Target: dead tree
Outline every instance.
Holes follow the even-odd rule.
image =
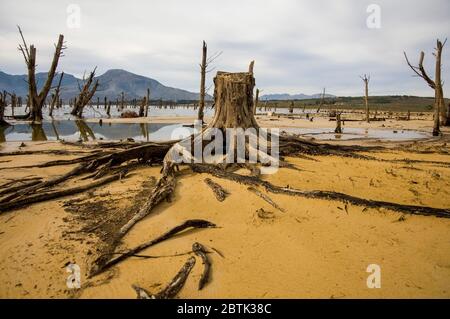
[[[90,73],[90,74],[87,80],[84,80],[84,84],[82,88],[80,88],[80,92],[76,100],[73,108],[71,114],[81,119],[84,107],[88,104],[92,97],[95,93],[99,84],[98,79],[94,81],[95,74],[96,68]]]
[[[54,92],[50,107],[49,116],[52,117],[53,115],[53,111],[54,107],[58,105],[60,100],[59,95],[61,83],[64,75],[64,72],[62,72],[59,79],[57,86],[55,89],[55,92]]]
[[[366,122],[369,123],[370,121],[369,107],[368,98],[368,87],[370,80],[370,74],[369,76],[365,74],[364,75],[359,77],[363,80],[365,88],[365,94],[364,98],[366,110]]]
[[[336,124],[335,133],[340,134],[342,133],[341,120],[341,113],[336,113]]]
[[[205,41],[203,41],[202,54],[202,61],[200,65],[200,70],[201,76],[200,83],[199,106],[197,119],[203,122],[204,122],[204,111],[205,103],[206,89],[205,87],[206,76],[207,75],[205,74],[213,70],[208,70],[208,68],[213,61],[220,56],[221,52],[216,53],[212,56],[209,58],[207,58],[207,45]]]
[[[291,101],[289,108],[289,113],[292,114],[294,110],[294,101]]]
[[[256,115],[258,105],[259,101],[259,93],[260,93],[259,89],[256,89],[256,94],[254,103],[253,114]]]
[[[205,97],[205,82],[207,63],[207,46],[205,41],[203,41],[202,54],[202,61],[200,67],[201,71],[200,92],[199,101],[198,120],[202,121],[203,122],[204,115]]]
[[[435,94],[434,124],[433,129],[433,136],[439,136],[440,132],[439,124],[450,126],[450,106],[448,107],[445,106],[442,84],[441,75],[441,61],[442,49],[446,42],[446,39],[443,43],[439,40],[437,40],[437,44],[435,50],[433,54],[436,58],[435,65],[435,79],[433,80],[429,77],[423,65],[424,57],[425,55],[423,51],[420,54],[418,66],[413,66],[409,61],[405,51],[404,54],[405,58],[408,65],[414,72],[418,76],[425,80],[426,83],[434,90]]]
[[[145,117],[148,117],[148,113],[150,102],[150,88],[147,88],[146,104],[145,107]]]
[[[10,124],[4,120],[4,114],[7,103],[7,94],[5,90],[2,94],[0,91],[0,127],[2,127],[9,126]]]
[[[317,109],[316,113],[320,113],[319,112],[322,107],[324,103],[325,97],[325,90],[326,90],[324,87],[323,91],[318,109]]]
[[[147,104],[147,99],[148,98],[144,97],[141,102],[139,112],[139,117],[143,117],[145,114],[145,108]]]
[[[40,123],[43,117],[42,112],[42,108],[52,84],[56,71],[59,59],[62,55],[63,50],[67,47],[64,46],[64,36],[60,33],[57,43],[55,47],[55,51],[51,65],[47,75],[47,78],[40,92],[38,93],[35,74],[36,72],[36,49],[34,45],[28,46],[21,30],[18,25],[19,32],[23,43],[19,45],[19,49],[22,53],[28,70],[28,91],[30,106],[30,111],[28,119],[36,123]]]

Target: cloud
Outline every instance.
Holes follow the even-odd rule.
[[[215,70],[238,71],[246,70],[251,60],[255,60],[256,85],[267,93],[318,93],[326,86],[328,92],[340,95],[362,95],[362,85],[359,74],[371,73],[371,93],[376,94],[396,94],[433,95],[423,81],[413,77],[404,60],[403,51],[407,51],[412,61],[416,61],[421,50],[426,52],[425,64],[430,74],[434,73],[432,52],[437,38],[445,39],[450,29],[450,4],[447,0],[418,1],[399,1],[380,0],[376,2],[381,8],[381,29],[370,29],[366,27],[367,7],[373,1],[327,0],[308,1],[288,0],[233,0],[225,1],[201,0],[192,1],[172,0],[87,1],[83,0],[59,1],[1,0],[0,7],[3,16],[0,20],[2,50],[0,52],[1,70],[11,73],[25,73],[25,67],[17,47],[19,40],[16,24],[21,25],[28,42],[37,45],[39,70],[47,70],[58,33],[64,33],[68,48],[60,66],[64,71],[78,75],[97,66],[99,74],[111,68],[121,68],[156,79],[166,85],[197,91],[199,86],[199,66],[202,40],[207,40],[209,55],[220,50],[224,53],[214,63]],[[66,25],[68,4],[78,4],[81,10],[81,28],[72,30]],[[447,77],[450,60],[450,49],[446,46],[443,55],[443,77]],[[444,93],[450,90],[450,79],[446,79]],[[207,81],[211,84],[214,72],[210,72]]]

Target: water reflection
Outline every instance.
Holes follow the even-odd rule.
[[[170,139],[173,130],[182,126],[182,124],[162,123],[110,123],[103,125],[102,121],[96,122],[88,122],[81,120],[55,120],[38,124],[18,123],[18,124],[6,127],[0,127],[0,142],[11,141],[31,141],[62,140],[72,141],[117,140],[123,140],[131,138],[138,141],[152,141],[166,140]]]
[[[184,136],[177,136],[173,138],[177,138],[187,136],[192,133],[193,127],[183,127],[184,124],[162,123],[108,123],[104,125],[101,121],[97,122],[86,122],[82,120],[55,120],[53,121],[46,121],[40,125],[36,124],[20,123],[5,127],[0,127],[0,142],[11,141],[29,141],[64,140],[69,141],[120,140],[133,139],[137,141],[155,141],[170,140],[175,130],[182,127]],[[353,128],[346,128],[344,134],[335,134],[333,128],[286,128],[280,130],[297,134],[307,137],[312,137],[323,140],[334,139],[346,140],[351,139],[366,138],[390,140],[402,140],[428,138],[427,134],[422,132],[405,130],[394,133],[392,130]]]
[[[31,137],[32,141],[47,141],[47,137],[42,124],[30,124],[31,128]]]

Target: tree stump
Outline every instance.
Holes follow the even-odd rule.
[[[232,128],[257,128],[259,127],[254,117],[253,108],[253,92],[255,81],[253,74],[249,72],[231,73],[219,71],[214,79],[215,88],[214,92],[215,110],[215,115],[208,127],[221,129]]]

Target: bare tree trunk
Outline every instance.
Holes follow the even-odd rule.
[[[81,118],[84,107],[90,102],[97,89],[98,85],[98,80],[95,80],[95,81],[91,88],[91,85],[94,79],[96,68],[94,68],[94,69],[90,74],[87,80],[85,81],[82,89],[78,96],[75,100],[74,106],[72,110],[71,114],[79,118]]]
[[[147,88],[146,104],[145,109],[145,117],[148,117],[148,113],[150,102],[150,88]]]
[[[147,104],[146,97],[144,97],[141,102],[139,112],[139,117],[143,117],[145,114],[145,107]]]
[[[368,98],[368,85],[370,80],[370,76],[365,75],[360,77],[363,80],[365,88],[365,94],[364,98],[366,111],[366,122],[369,123],[370,121],[370,116]]]
[[[64,72],[62,72],[59,79],[58,83],[53,96],[50,107],[49,116],[52,117],[53,115],[53,111],[54,107],[58,102],[59,104],[59,93],[62,80],[63,76],[64,76]]]
[[[319,106],[316,112],[319,113],[319,112],[323,105],[325,97],[325,90],[326,90],[324,87],[320,102]]]
[[[259,101],[259,89],[256,89],[256,94],[255,98],[253,112],[255,116],[257,112],[257,109]]]
[[[436,58],[435,71],[435,80],[433,81],[428,75],[423,65],[424,58],[424,54],[423,50],[420,54],[418,66],[413,66],[409,61],[405,51],[404,54],[405,58],[408,65],[419,77],[423,78],[426,82],[435,92],[434,124],[433,127],[433,136],[440,136],[440,121],[445,125],[450,125],[450,120],[449,115],[450,110],[445,110],[445,109],[441,77],[441,58],[443,46],[445,45],[445,42],[443,43],[438,39],[434,54]]]
[[[214,93],[215,109],[215,115],[208,127],[221,129],[230,128],[259,128],[254,116],[253,109],[253,90],[255,81],[252,73],[248,72],[238,73],[229,73],[219,71],[214,79],[215,89]]]
[[[23,42],[24,43],[18,46],[23,55],[28,69],[28,86],[30,106],[30,110],[29,119],[39,124],[42,120],[42,109],[54,78],[56,71],[59,59],[65,47],[63,46],[64,36],[59,34],[59,36],[52,62],[45,82],[43,87],[39,93],[37,91],[35,72],[36,66],[36,49],[33,44],[28,47],[26,43],[20,27],[18,28]]]
[[[336,124],[335,133],[341,134],[342,133],[341,120],[341,115],[340,113],[336,113]]]
[[[199,98],[199,102],[198,119],[199,120],[203,123],[204,117],[205,96],[205,81],[207,62],[206,63],[207,57],[207,46],[205,41],[203,41],[202,55],[201,72],[200,94]]]
[[[5,109],[7,102],[6,103],[7,94],[5,90],[2,94],[0,91],[0,127],[2,127],[9,126],[10,124],[4,120],[4,115]]]
[[[292,100],[289,107],[289,113],[292,114],[294,110],[294,103]]]

